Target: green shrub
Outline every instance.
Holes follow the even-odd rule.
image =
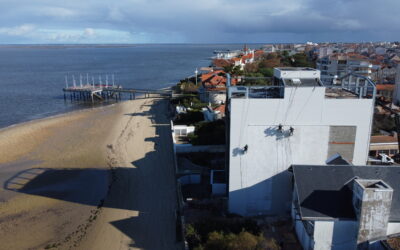
[[[200,122],[204,120],[204,116],[202,112],[198,111],[188,111],[187,113],[183,113],[179,114],[177,118],[175,119],[174,124],[181,125],[193,125]]]
[[[231,233],[226,234],[219,232],[214,231],[209,234],[207,241],[204,246],[204,250],[252,250],[265,249],[266,240],[264,236],[260,235],[255,235],[245,231],[240,232],[239,234],[235,234]]]
[[[191,144],[196,145],[220,145],[225,144],[225,122],[222,120],[216,120],[218,121],[208,122],[200,122],[196,124],[195,132],[192,134],[188,135],[189,141],[190,139]]]

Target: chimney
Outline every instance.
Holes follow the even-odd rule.
[[[354,179],[353,186],[353,195],[352,202],[357,218],[359,226],[357,240],[357,245],[371,241],[382,239],[386,237],[388,221],[389,221],[392,200],[393,190],[389,185],[382,180],[362,179]]]

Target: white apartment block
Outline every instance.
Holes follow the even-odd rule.
[[[352,73],[368,77],[371,77],[372,73],[372,69],[373,65],[366,59],[359,55],[355,54],[335,54],[318,59],[317,64],[317,69],[321,71],[321,81],[325,84],[333,84],[336,78],[340,78],[344,76],[349,73]]]
[[[233,86],[228,88],[229,130],[229,167],[228,171],[229,212],[245,215],[256,215],[261,214],[270,215],[289,214],[291,205],[291,193],[292,189],[291,174],[287,169],[293,164],[324,164],[329,157],[338,153],[354,164],[365,165],[368,158],[370,135],[373,111],[375,90],[374,84],[367,79],[359,80],[357,85],[336,86],[326,87],[320,82],[320,71],[308,68],[275,68],[274,73],[274,86]]]
[[[395,89],[393,95],[393,103],[396,105],[400,105],[400,63],[397,67],[397,69],[395,81]]]

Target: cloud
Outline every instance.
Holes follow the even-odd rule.
[[[350,41],[367,40],[387,40],[396,39],[400,30],[400,21],[397,17],[397,12],[400,7],[400,0],[334,0],[253,0],[249,1],[233,0],[207,0],[199,1],[177,0],[121,0],[112,2],[105,0],[89,0],[81,1],[75,0],[63,1],[43,0],[39,1],[21,0],[17,2],[10,0],[2,0],[0,4],[2,11],[0,22],[5,28],[0,28],[0,42],[3,36],[10,36],[12,32],[6,27],[21,27],[27,23],[46,31],[31,37],[32,41],[44,42],[47,38],[51,41],[66,42],[73,40],[78,42],[95,41],[102,42],[112,40],[110,34],[119,35],[113,39],[134,42],[286,42],[316,40]],[[14,32],[14,36],[18,36],[19,32]],[[21,30],[21,36],[25,36]]]
[[[4,34],[10,36],[25,36],[31,34],[35,29],[36,28],[35,25],[29,24],[24,24],[19,26],[13,27],[8,27],[10,28],[5,27],[1,27],[0,30],[0,34]]]
[[[95,33],[94,29],[90,28],[86,28],[84,31],[83,35],[85,36],[83,37],[91,37],[95,35]]]

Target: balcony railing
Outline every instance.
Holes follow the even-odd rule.
[[[340,82],[340,84],[333,85],[312,86],[312,87],[325,88],[325,97],[335,99],[374,99],[376,95],[376,88],[374,83],[367,77],[352,73],[350,73],[336,80]],[[228,98],[263,99],[283,99],[285,95],[285,89],[289,87],[307,87],[300,84],[297,86],[273,85],[267,86],[232,86],[228,87]]]

